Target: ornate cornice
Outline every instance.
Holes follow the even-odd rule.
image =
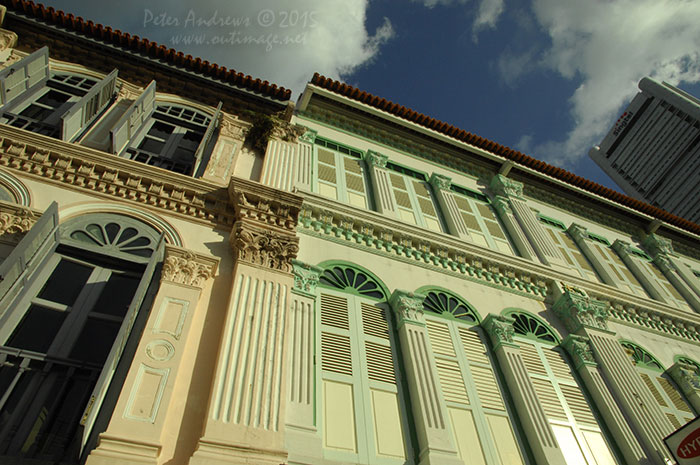
[[[486,331],[490,338],[494,348],[494,351],[502,347],[507,347],[518,348],[519,346],[512,341],[515,333],[513,326],[514,321],[512,318],[501,315],[490,314],[482,321],[481,325]]]
[[[434,188],[442,190],[449,190],[451,186],[452,179],[448,176],[440,175],[436,173],[432,173],[430,177],[429,182]]]
[[[490,185],[490,189],[496,194],[505,197],[514,197],[519,199],[523,199],[523,183],[515,181],[500,174],[497,174],[491,178]]]
[[[319,282],[320,276],[324,269],[313,265],[310,265],[295,259],[292,260],[294,279],[294,286],[292,290],[293,292],[310,297],[315,298],[316,294],[316,288]]]
[[[366,153],[365,158],[366,163],[370,166],[375,167],[381,168],[385,168],[388,161],[388,155],[381,154],[372,150],[368,150]]]
[[[589,297],[583,290],[561,283],[561,294],[553,306],[553,310],[564,323],[568,330],[573,333],[582,328],[590,328],[608,331],[608,326],[607,322],[609,311],[608,312],[609,304]]]
[[[677,362],[667,370],[668,374],[681,389],[686,396],[693,395],[700,395],[700,378],[695,370],[695,367],[681,362]]]
[[[421,326],[425,326],[425,322],[423,312],[423,302],[426,296],[419,294],[398,289],[394,291],[389,300],[391,307],[395,313],[397,318],[397,327],[400,328],[405,324]]]
[[[269,187],[256,182],[237,178],[232,178],[229,185],[229,195],[235,211],[237,220],[256,223],[260,226],[271,228],[291,234],[295,234],[303,198],[294,194]]]
[[[178,247],[166,245],[165,250],[165,255],[161,279],[164,282],[168,282],[201,288],[205,285],[206,281],[215,275],[219,260],[218,258],[213,257],[200,254]]]
[[[29,231],[41,215],[40,213],[28,208],[5,202],[0,202],[0,240],[16,243]]]
[[[0,129],[0,164],[10,170],[51,183],[55,183],[75,189],[86,191],[98,196],[134,203],[191,221],[227,226],[231,226],[235,220],[225,189],[208,181],[174,173],[122,158],[104,152],[2,125]]]
[[[574,368],[577,370],[584,366],[597,367],[589,339],[585,337],[573,334],[569,334],[561,343],[561,346],[565,349],[572,359],[574,364]]]

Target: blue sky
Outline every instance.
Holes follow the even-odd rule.
[[[700,0],[433,0],[275,0],[243,1],[205,0],[177,2],[124,0],[108,3],[71,0],[51,0],[45,4],[157,42],[292,89],[295,100],[316,71],[556,165],[610,187],[616,186],[587,156],[588,149],[600,141],[625,104],[636,94],[638,81],[645,75],[669,82],[698,97],[700,91]]]

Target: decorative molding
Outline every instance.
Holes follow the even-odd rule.
[[[693,395],[700,395],[700,378],[696,371],[696,367],[682,362],[677,362],[667,370],[668,375],[676,382],[686,396]]]
[[[280,233],[266,228],[258,227],[243,221],[239,221],[234,224],[230,240],[235,260],[262,267],[290,273],[294,270],[292,260],[296,258],[299,249],[297,237]]]
[[[607,321],[609,313],[609,304],[589,297],[583,290],[561,283],[563,291],[561,295],[553,305],[553,310],[564,323],[568,330],[573,333],[584,327],[608,331],[608,326]]]
[[[202,289],[206,281],[215,275],[219,259],[195,253],[185,249],[173,246],[166,245],[164,261],[161,280],[165,281],[199,288]]]
[[[494,347],[494,351],[501,347],[501,346],[508,347],[518,348],[519,346],[513,342],[513,337],[515,333],[513,326],[514,320],[510,318],[502,315],[490,314],[482,321],[481,325],[485,330],[489,336]]]
[[[397,329],[407,323],[419,326],[425,326],[423,307],[424,295],[397,289],[394,291],[389,300],[390,305],[396,315],[397,321]]]
[[[508,215],[513,217],[513,212],[510,205],[510,201],[506,197],[498,195],[493,195],[491,204],[495,208],[497,213],[501,216]]]
[[[253,123],[246,122],[241,120],[235,116],[226,113],[222,113],[222,117],[219,128],[219,135],[244,141]]]
[[[0,51],[3,51],[14,48],[17,45],[18,37],[16,33],[12,31],[4,29],[0,29]]]
[[[572,359],[574,364],[574,368],[578,370],[583,366],[597,367],[590,342],[588,338],[574,334],[570,334],[561,342],[561,346],[565,349]]]
[[[175,348],[172,343],[164,339],[157,339],[149,341],[145,348],[145,353],[151,360],[161,362],[169,361],[175,354]]]
[[[583,241],[585,242],[588,238],[588,232],[586,228],[576,223],[572,223],[568,229],[569,234],[572,236],[575,241]]]
[[[319,282],[320,276],[323,272],[322,268],[293,259],[292,260],[294,279],[294,286],[292,291],[309,297],[315,298],[316,294],[316,288]]]
[[[297,142],[298,139],[306,133],[307,129],[303,125],[289,123],[289,122],[273,118],[273,127],[271,137],[280,140],[287,142]]]
[[[643,239],[642,244],[643,248],[647,251],[652,258],[654,258],[660,255],[666,256],[671,255],[675,255],[674,252],[671,240],[662,237],[655,234],[649,234]]]
[[[317,136],[317,131],[308,128],[304,128],[305,130],[304,134],[303,134],[299,137],[299,141],[311,144],[314,144]]]
[[[127,81],[119,80],[119,87],[117,95],[117,100],[128,100],[133,101],[137,99],[143,92],[145,88],[132,84]]]
[[[523,199],[523,183],[515,181],[500,174],[497,174],[491,178],[490,185],[490,189],[496,194],[505,197],[514,197],[519,199]]]
[[[227,226],[231,226],[236,220],[225,191],[217,184],[160,169],[138,162],[117,157],[111,154],[7,126],[0,126],[0,164],[11,171],[20,172],[27,176],[85,191],[104,197],[135,203],[192,221]]]
[[[3,241],[18,242],[31,228],[42,214],[21,206],[4,202],[0,202],[0,237]]]
[[[372,150],[368,150],[365,156],[365,160],[369,166],[381,168],[385,168],[388,161],[388,156],[379,153]]]
[[[442,175],[436,173],[432,173],[430,177],[429,182],[435,189],[444,190],[449,190],[451,186],[452,180],[450,177]]]

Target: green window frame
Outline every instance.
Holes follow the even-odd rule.
[[[623,340],[620,343],[630,358],[640,376],[663,412],[676,429],[694,419],[695,415],[692,408],[672,379],[665,374],[663,365],[651,354],[645,349],[634,342]]]
[[[361,152],[325,139],[317,137],[314,144],[315,164],[314,177],[313,181],[317,192],[321,195],[363,209],[370,209],[369,183],[367,181],[367,174]]]
[[[597,249],[604,261],[612,271],[617,279],[618,287],[627,290],[636,295],[644,297],[650,297],[648,293],[643,286],[625,264],[606,238],[589,232],[587,237],[590,239],[591,245]]]
[[[569,266],[576,271],[583,277],[591,281],[602,282],[600,278],[588,260],[574,241],[569,235],[563,222],[538,213],[538,219],[544,226],[550,237],[562,255]]]
[[[453,293],[439,288],[419,288],[418,293],[426,295],[423,306],[427,329],[446,406],[453,436],[460,458],[466,463],[478,465],[519,464],[529,463],[525,457],[522,439],[512,421],[514,414],[507,400],[504,389],[494,367],[494,361],[488,348],[486,335],[478,325],[480,318],[471,305]]]
[[[525,312],[517,311],[506,311],[506,315],[517,320],[513,326],[515,333],[514,342],[518,345],[529,376],[549,423],[553,430],[567,463],[619,463],[594,413],[593,406],[586,397],[562,349],[557,346],[559,339],[552,329],[542,320]]]
[[[476,244],[511,255],[516,255],[515,249],[512,245],[508,236],[500,221],[494,211],[487,196],[478,192],[452,184],[449,188],[456,194],[454,197],[460,214],[469,232],[472,239]]]
[[[352,266],[336,264],[327,267],[321,275],[318,288],[316,327],[319,328],[316,341],[319,357],[317,368],[317,422],[322,439],[324,459],[361,464],[400,465],[414,462],[406,399],[401,385],[396,336],[392,324],[385,289],[369,273]]]
[[[438,212],[436,200],[425,174],[388,161],[386,166],[389,171],[389,177],[400,219],[406,222],[439,232],[443,232],[444,228]]]

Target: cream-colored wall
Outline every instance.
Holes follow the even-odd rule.
[[[645,349],[659,360],[666,369],[675,363],[674,357],[679,356],[685,356],[700,361],[700,345],[687,342],[683,340],[663,336],[655,331],[645,331],[640,328],[611,322],[610,327],[616,334],[619,339],[627,339],[639,345]]]

